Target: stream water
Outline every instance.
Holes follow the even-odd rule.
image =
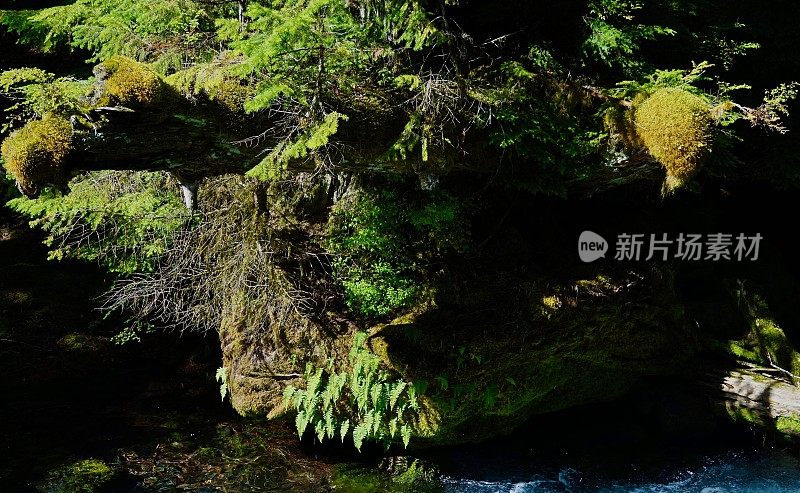
[[[670,493],[674,492],[723,493],[743,492],[754,493],[794,493],[800,491],[800,461],[783,450],[767,450],[763,451],[730,451],[699,458],[695,464],[677,466],[663,463],[661,470],[650,466],[642,468],[640,464],[630,462],[628,472],[602,470],[597,467],[581,466],[550,467],[537,464],[518,465],[510,468],[503,464],[485,464],[477,470],[467,471],[456,471],[445,477],[446,492],[451,493],[528,493],[551,492],[644,493]]]

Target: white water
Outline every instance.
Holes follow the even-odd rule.
[[[598,471],[603,468],[587,468],[583,471],[572,467],[537,471],[536,465],[513,464],[510,479],[496,479],[504,474],[502,470],[490,472],[491,479],[455,474],[445,477],[446,491],[450,493],[538,493],[543,492],[596,493],[800,493],[800,461],[784,452],[778,451],[756,453],[729,453],[705,458],[689,468],[672,469],[668,464],[661,470],[635,473],[635,464],[630,465],[631,472],[610,476]],[[529,469],[528,473],[519,471]]]

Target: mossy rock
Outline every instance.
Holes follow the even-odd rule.
[[[331,482],[337,492],[348,493],[375,493],[379,492],[394,493],[441,493],[445,490],[436,470],[420,460],[403,457],[392,457],[384,460],[380,467],[372,468],[356,465],[339,465],[334,470]]]
[[[105,96],[100,100],[100,105],[108,105],[115,104],[125,106],[148,106],[163,102],[167,92],[167,86],[158,74],[146,65],[124,56],[113,56],[95,67],[95,75],[104,82]]]
[[[47,476],[44,482],[38,488],[45,493],[94,493],[102,491],[116,476],[116,471],[102,460],[94,459],[86,459],[54,469]]]
[[[42,186],[49,184],[58,184],[62,182],[64,174],[63,170],[65,161],[72,150],[73,131],[70,122],[63,118],[51,116],[43,119],[30,121],[26,125],[12,133],[4,140],[0,149],[6,170],[14,177],[21,191],[27,195],[35,195]]]
[[[677,88],[663,88],[657,90],[635,108],[635,123],[637,136],[648,152],[666,168],[667,176],[665,187],[669,192],[694,177],[706,160],[711,150],[714,133],[714,120],[708,104],[699,97],[685,90]]]
[[[498,297],[504,291],[487,278],[466,290],[483,300],[484,309],[444,308],[431,305],[428,310],[375,329],[370,339],[370,348],[407,381],[427,383],[425,394],[421,399],[424,418],[418,420],[412,444],[422,445],[471,442],[509,433],[534,415],[553,412],[591,403],[613,400],[632,390],[651,375],[675,376],[690,371],[693,346],[690,330],[670,286],[643,286],[636,291],[621,290],[623,279],[603,277],[597,280],[578,281],[562,291],[586,290],[588,297],[577,306],[564,300],[574,296],[559,296],[544,288],[521,290],[527,292],[517,296]],[[507,285],[508,280],[497,279],[498,284]]]

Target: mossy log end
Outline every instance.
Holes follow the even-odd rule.
[[[768,373],[773,370],[752,368],[739,368],[727,371],[711,371],[702,378],[702,385],[712,391],[712,398],[735,420],[750,423],[762,428],[772,429],[795,438],[800,438],[800,387]]]

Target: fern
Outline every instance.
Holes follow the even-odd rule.
[[[220,390],[221,400],[225,401],[224,400],[229,391],[228,384],[228,369],[225,367],[221,367],[217,369],[215,376],[216,380],[220,383]]]
[[[394,379],[382,369],[379,358],[365,348],[367,334],[360,332],[355,335],[350,357],[351,369],[349,373],[327,372],[310,364],[305,368],[305,389],[290,387],[284,392],[284,400],[288,407],[297,410],[295,422],[298,435],[302,436],[310,426],[318,440],[332,439],[338,434],[343,442],[350,432],[355,446],[359,451],[366,440],[374,440],[387,446],[400,434],[406,447],[413,432],[413,424],[417,418],[417,394],[412,386],[406,382]]]

